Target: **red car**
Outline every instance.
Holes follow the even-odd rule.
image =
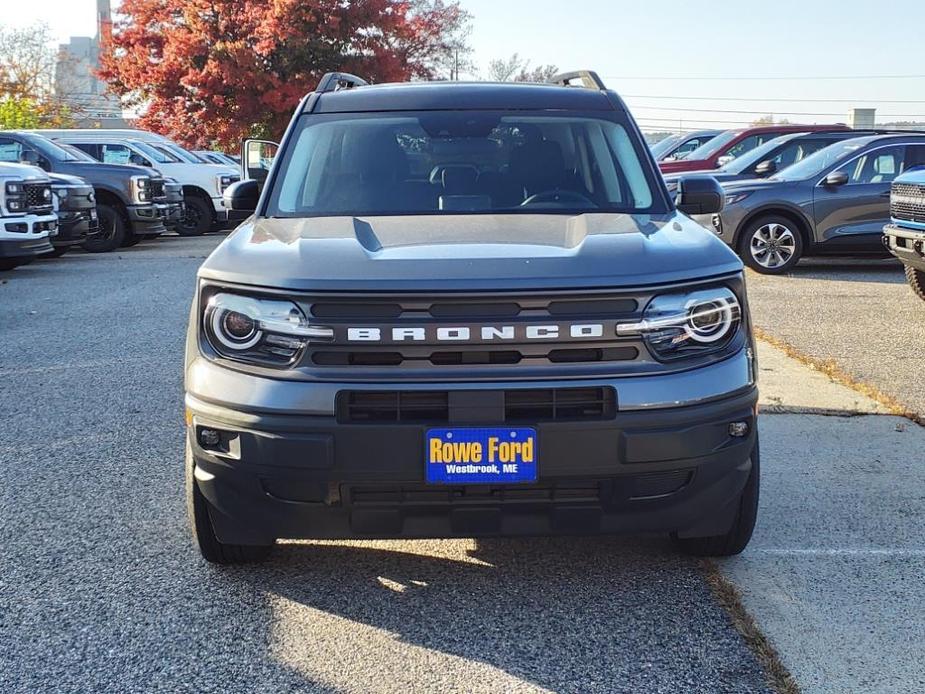
[[[701,170],[712,170],[770,140],[786,133],[841,130],[851,130],[845,124],[825,125],[803,125],[787,124],[750,127],[742,129],[729,130],[719,135],[692,152],[685,159],[659,162],[659,168],[664,174]]]

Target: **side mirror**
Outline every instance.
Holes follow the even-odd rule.
[[[827,175],[823,181],[823,185],[827,187],[839,187],[848,183],[849,178],[847,173],[842,171],[836,171]]]
[[[770,176],[776,173],[778,169],[776,162],[773,160],[766,160],[759,163],[755,168],[755,174],[760,177],[765,177]]]
[[[675,200],[677,209],[687,215],[697,215],[718,213],[723,209],[725,197],[724,191],[716,179],[707,175],[680,176],[677,183],[677,194]]]
[[[251,139],[245,139],[242,145],[242,180],[250,180],[265,181],[279,148],[277,143],[270,141]]]
[[[244,180],[232,184],[224,191],[223,198],[223,204],[227,209],[232,211],[253,213],[256,209],[258,204],[260,193],[258,180]]]

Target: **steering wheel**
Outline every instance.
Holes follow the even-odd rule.
[[[593,207],[597,205],[588,197],[576,191],[564,190],[548,190],[530,196],[521,203],[521,206],[528,206],[533,204],[550,203],[557,203],[561,202],[568,203],[580,203]]]

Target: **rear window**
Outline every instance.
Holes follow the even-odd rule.
[[[475,111],[432,112],[335,116],[307,116],[288,147],[270,199],[268,215],[286,217],[343,215],[598,211],[651,212],[654,204],[652,173],[644,166],[638,148],[642,145],[623,124],[603,118],[578,115],[523,115]]]

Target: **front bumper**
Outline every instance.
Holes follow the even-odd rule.
[[[52,214],[38,216],[33,214],[21,217],[6,217],[0,218],[0,258],[27,258],[36,256],[53,250],[50,240],[51,235],[57,233],[57,216]]]
[[[58,234],[51,238],[52,245],[56,248],[65,247],[81,244],[89,237],[96,235],[100,231],[99,223],[95,207],[90,209],[76,210],[58,210]]]
[[[186,402],[196,483],[212,506],[212,521],[219,539],[228,543],[261,544],[280,538],[430,537],[677,531],[681,536],[707,536],[725,533],[734,516],[738,497],[748,478],[756,435],[756,389],[750,383],[731,394],[682,406],[647,408],[624,404],[621,387],[617,386],[618,411],[611,418],[577,421],[539,421],[525,424],[537,428],[539,469],[537,483],[519,485],[436,486],[425,484],[424,435],[431,423],[345,423],[333,414],[279,413],[229,406],[196,394],[189,381]],[[203,427],[221,432],[220,444],[206,448],[199,441]],[[748,434],[738,438],[728,433],[731,422],[747,422]],[[323,384],[299,383],[298,388],[308,393]],[[262,388],[255,382],[250,392],[259,401]],[[473,426],[471,422],[449,422],[449,426]],[[658,378],[648,378],[658,392]]]
[[[164,222],[167,212],[167,206],[163,204],[146,204],[144,205],[135,205],[127,207],[131,226],[132,232],[139,235],[151,236],[161,234],[167,231]]]
[[[919,230],[890,224],[884,227],[884,242],[890,252],[907,266],[925,272],[925,229]]]

